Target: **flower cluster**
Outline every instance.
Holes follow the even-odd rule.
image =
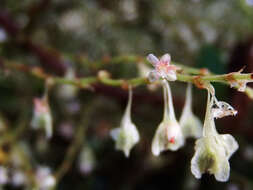
[[[186,95],[186,99],[182,114],[178,123],[175,116],[171,91],[168,81],[175,81],[177,78],[176,72],[178,68],[175,66],[170,64],[170,58],[169,54],[165,54],[160,60],[152,54],[148,54],[147,60],[156,68],[154,70],[150,71],[149,76],[150,81],[155,81],[161,78],[161,83],[163,88],[164,106],[164,113],[162,122],[159,125],[155,133],[152,143],[152,153],[156,156],[160,155],[160,153],[167,150],[175,151],[183,146],[187,137],[192,137],[197,139],[195,146],[195,153],[191,161],[191,171],[196,178],[201,178],[202,174],[206,172],[214,175],[217,181],[227,181],[230,173],[229,159],[238,148],[238,144],[234,138],[229,134],[224,134],[220,135],[216,130],[214,119],[221,118],[227,116],[234,116],[238,113],[234,108],[227,103],[222,101],[218,101],[215,96],[215,90],[210,83],[205,84],[208,93],[206,112],[203,128],[201,121],[193,114],[192,107],[192,86],[188,84]],[[110,132],[112,137],[116,142],[116,148],[123,151],[128,158],[131,149],[139,140],[139,135],[135,126],[131,120],[130,114],[132,98],[132,90],[130,87],[129,94],[129,98],[127,107],[119,128],[114,129]]]

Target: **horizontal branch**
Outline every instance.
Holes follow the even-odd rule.
[[[106,74],[98,74],[97,76],[93,76],[77,78],[70,79],[62,77],[54,76],[48,74],[44,72],[41,68],[37,67],[30,67],[26,65],[5,60],[2,63],[5,69],[16,70],[26,72],[38,78],[45,80],[50,80],[54,84],[65,84],[74,85],[80,88],[88,88],[95,84],[100,83],[106,85],[113,86],[126,87],[129,85],[136,87],[136,86],[143,85],[151,84],[147,77],[138,77],[130,79],[113,79],[109,77],[109,73],[106,71],[101,71]],[[202,83],[209,82],[216,82],[231,85],[231,83],[237,83],[239,84],[245,82],[253,82],[253,73],[248,73],[246,74],[238,72],[234,72],[226,74],[218,75],[211,74],[207,69],[198,69],[189,67],[181,66],[181,64],[176,64],[181,67],[180,73],[177,73],[177,81],[184,82],[189,82],[194,83],[197,87],[201,88]],[[130,61],[133,62],[138,59],[140,62],[140,57],[134,56],[120,56],[107,61],[114,63],[126,62]],[[245,92],[251,99],[253,96],[253,89],[247,87]],[[237,85],[232,85],[236,88],[240,87]]]

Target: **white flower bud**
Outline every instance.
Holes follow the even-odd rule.
[[[31,122],[31,126],[35,129],[44,128],[46,133],[46,137],[49,138],[53,137],[52,136],[52,118],[50,110],[48,103],[47,98],[43,97],[45,98],[38,99],[40,98],[35,98],[34,101],[34,111],[33,118]]]
[[[133,146],[139,142],[140,137],[135,125],[132,123],[131,118],[131,114],[132,94],[132,90],[130,86],[129,90],[129,94],[128,103],[123,117],[119,128],[113,129],[111,132],[111,136],[116,143],[116,149],[121,150],[124,152],[126,157],[128,157],[130,153],[130,151],[133,147]]]
[[[81,151],[79,159],[79,170],[84,174],[86,174],[84,175],[91,173],[95,166],[95,156],[92,150],[89,146],[85,145],[84,145]]]
[[[200,138],[202,135],[202,124],[200,120],[193,114],[192,109],[192,85],[188,83],[186,95],[186,100],[181,117],[179,121],[181,127],[185,138],[188,137]]]
[[[184,145],[184,138],[182,132],[182,130],[175,117],[172,98],[171,91],[168,82],[165,80],[163,80],[164,103],[164,113],[163,120],[158,127],[152,142],[152,152],[155,156],[159,156],[160,152],[167,150],[171,150],[174,151],[178,149],[182,146]]]
[[[78,92],[78,88],[76,86],[69,84],[62,84],[64,85],[59,85],[57,90],[58,90],[57,92],[60,97],[64,99],[71,99],[76,96],[77,92]],[[64,77],[67,79],[71,80],[75,79],[75,74],[74,69],[70,67],[71,68],[68,68],[66,72]]]
[[[42,166],[38,168],[36,172],[36,181],[38,186],[40,190],[49,190],[55,186],[56,182],[55,178],[51,173],[51,172],[50,168]]]

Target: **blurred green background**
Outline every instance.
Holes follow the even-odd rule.
[[[52,139],[46,140],[43,131],[32,130],[30,126],[33,110],[33,98],[43,96],[45,85],[43,81],[25,72],[14,71],[3,68],[0,63],[0,163],[7,170],[8,178],[6,183],[1,183],[3,189],[27,189],[28,180],[18,185],[13,182],[14,176],[19,170],[27,180],[39,167],[46,166],[53,172],[57,171],[65,158],[70,164],[55,189],[92,189],[96,190],[119,189],[123,190],[134,189],[171,189],[200,190],[204,189],[253,190],[253,154],[252,101],[245,95],[222,85],[215,84],[218,99],[228,102],[240,112],[237,116],[217,120],[216,125],[219,132],[232,134],[239,143],[240,147],[230,160],[231,170],[230,180],[225,183],[218,183],[211,175],[204,175],[201,180],[195,179],[190,170],[190,161],[194,151],[194,139],[189,139],[184,147],[176,152],[167,151],[158,157],[151,156],[151,142],[155,131],[162,118],[163,104],[161,89],[150,91],[144,86],[134,89],[132,118],[141,135],[141,141],[132,151],[129,159],[125,158],[123,153],[115,150],[113,142],[109,134],[110,129],[118,127],[127,101],[127,91],[120,88],[96,84],[90,89],[79,89],[64,85],[58,85],[50,90],[49,101],[54,122],[54,134]],[[205,67],[218,74],[237,71],[246,66],[244,72],[253,72],[253,0],[247,0],[71,0],[0,0],[0,62],[11,61],[17,64],[40,67],[47,72],[55,76],[64,76],[69,71],[73,71],[75,76],[80,77],[95,76],[99,70],[106,69],[111,73],[113,78],[131,78],[139,76],[137,63],[128,59],[123,59],[115,63],[110,61],[112,57],[136,55],[144,58],[150,53],[160,56],[170,52],[173,61],[199,68]],[[184,102],[185,84],[176,81],[172,86],[176,115],[179,119]],[[206,93],[202,90],[194,88],[194,112],[203,121],[206,103]],[[74,148],[75,155],[66,159],[70,146]],[[11,138],[17,131],[19,137]],[[20,164],[15,163],[15,159],[19,160]]]

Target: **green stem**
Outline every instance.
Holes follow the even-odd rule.
[[[99,77],[95,76],[79,78],[69,79],[62,77],[57,77],[49,75],[45,73],[41,70],[37,68],[32,68],[25,65],[20,64],[13,62],[8,61],[4,60],[4,66],[9,69],[27,72],[36,77],[45,80],[49,78],[56,84],[65,84],[74,85],[80,88],[87,88],[96,83],[101,83],[105,85],[112,86],[118,86],[131,85],[134,87],[142,85],[150,84],[147,78],[143,77],[138,77],[131,79],[112,79],[107,76]],[[243,74],[239,72],[235,72],[227,74],[217,75],[210,73],[203,75],[203,69],[199,69],[186,66],[176,63],[172,63],[178,66],[182,69],[177,75],[177,81],[194,83],[199,82],[216,82],[223,83],[229,85],[232,81],[241,82],[253,82],[252,73]],[[146,59],[142,58],[138,56],[120,56],[111,59],[106,62],[117,64],[117,63],[132,62],[147,62]],[[253,97],[252,89],[247,87],[245,92],[249,97]],[[236,85],[235,88],[239,88]],[[100,62],[103,63],[103,61]]]

